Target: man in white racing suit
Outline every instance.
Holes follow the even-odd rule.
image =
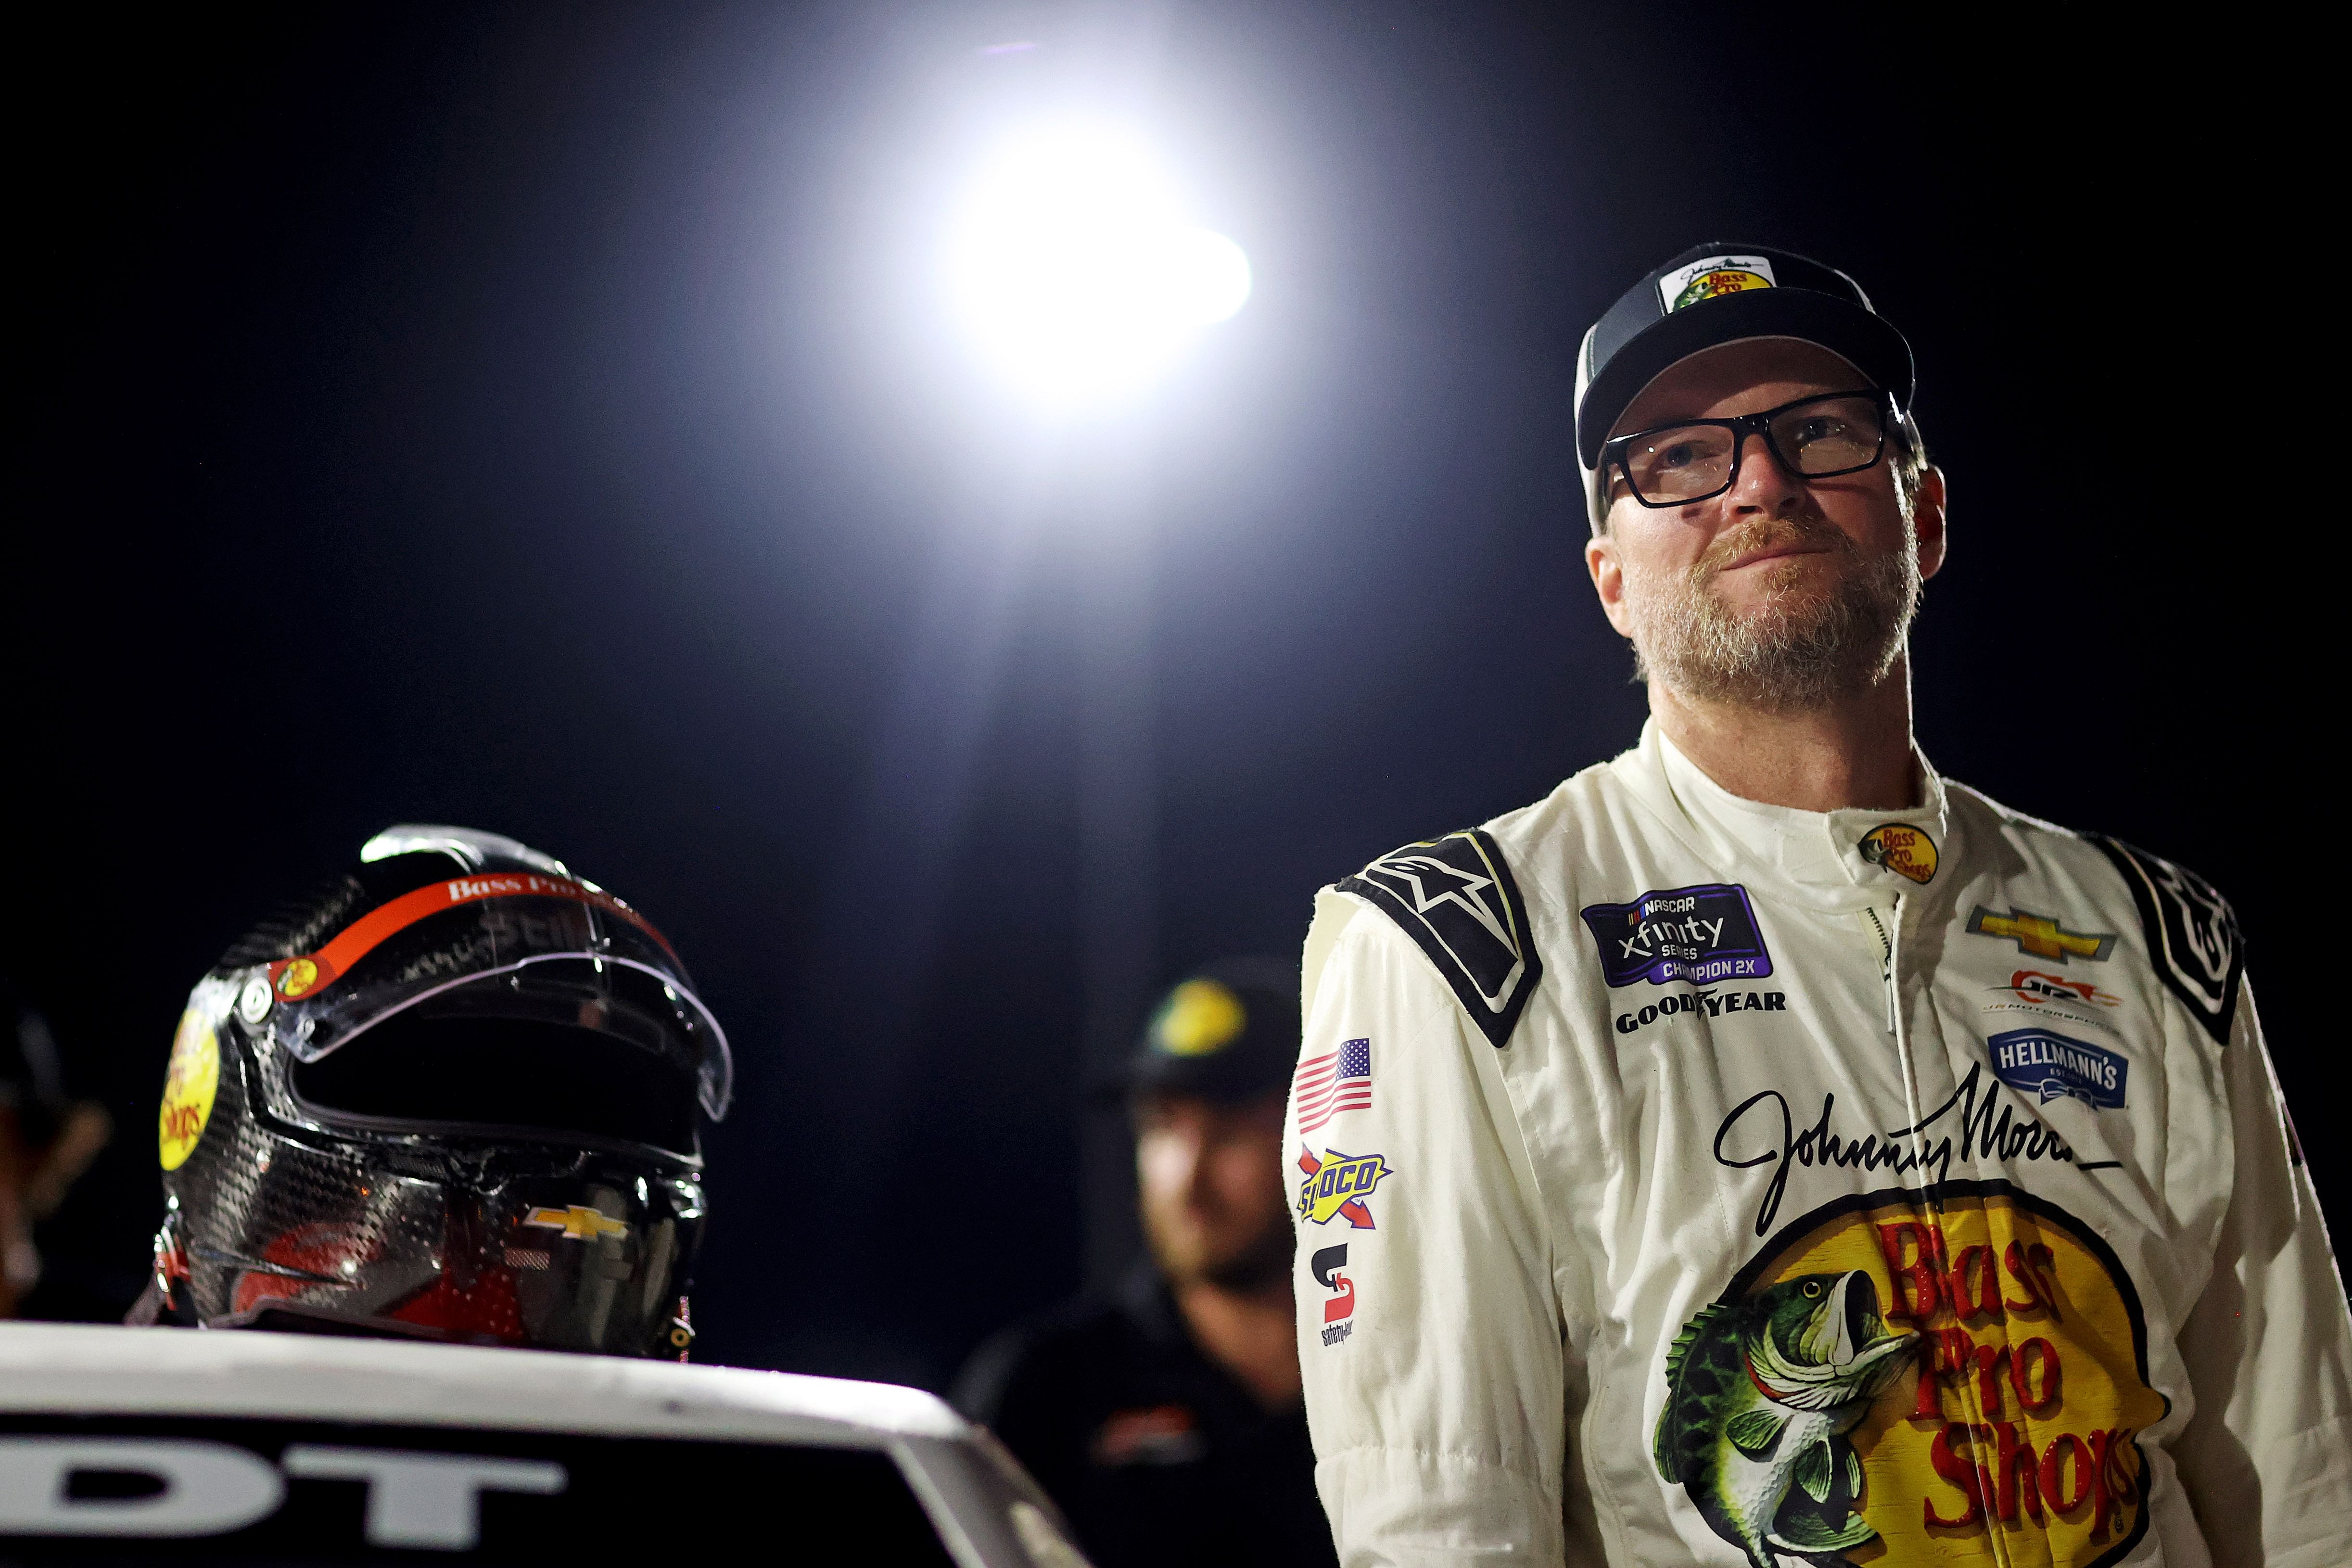
[[[1911,742],[1906,637],[1921,584],[1944,554],[1944,484],[1918,445],[1908,347],[1845,275],[1783,251],[1716,244],[1687,252],[1644,279],[1588,334],[1580,361],[1577,437],[1593,502],[1589,566],[1611,622],[1634,643],[1653,709],[1637,747],[1480,828],[1402,847],[1319,894],[1304,963],[1306,1033],[1285,1143],[1297,1169],[1299,1342],[1321,1494],[1344,1564],[2299,1564],[2352,1563],[2352,1318],[2268,1061],[2232,914],[2200,879],[2145,851],[2026,817],[1938,776]],[[1361,1082],[1334,1112],[1333,1073]]]

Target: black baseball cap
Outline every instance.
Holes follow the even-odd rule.
[[[1853,278],[1809,258],[1768,247],[1712,242],[1693,247],[1658,266],[1616,300],[1586,334],[1579,356],[1574,420],[1579,463],[1591,475],[1612,426],[1654,376],[1689,354],[1733,342],[1763,337],[1794,337],[1826,348],[1849,361],[1908,414],[1916,383],[1908,341],[1876,311]]]
[[[1235,958],[1207,965],[1170,990],[1152,1012],[1119,1084],[1129,1095],[1171,1094],[1229,1102],[1252,1100],[1286,1089],[1297,1063],[1301,1036],[1297,966],[1267,958]]]

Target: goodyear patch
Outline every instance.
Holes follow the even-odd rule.
[[[2063,1096],[2079,1099],[2097,1109],[2122,1109],[2126,1103],[2129,1061],[2114,1051],[2043,1028],[2027,1028],[1993,1035],[1987,1043],[1996,1075],[2011,1089],[2035,1096],[2042,1104]]]
[[[1682,1488],[1709,1528],[1751,1563],[2005,1564],[2090,1568],[2127,1559],[2147,1532],[2154,1475],[2137,1439],[2168,1413],[2168,1401],[2149,1384],[2144,1311],[2128,1271],[2095,1230],[2049,1203],[1997,1180],[1882,1191],[1842,1199],[1784,1227],[1683,1331],[1664,1357],[1667,1386],[1654,1435],[1653,1459],[1665,1484]]]
[[[215,1100],[219,1075],[219,1047],[215,1024],[202,1008],[192,1005],[183,1016],[172,1047],[159,1120],[159,1150],[161,1168],[168,1173],[182,1167],[202,1138]]]
[[[1776,287],[1776,279],[1769,259],[1759,256],[1722,255],[1700,259],[1664,274],[1658,283],[1663,309],[1668,314],[1717,297]]]
[[[1938,850],[1931,836],[1924,829],[1906,823],[1884,824],[1868,831],[1858,843],[1858,849],[1864,859],[1923,886],[1931,880],[1938,867]]]
[[[1354,1156],[1327,1148],[1319,1161],[1311,1152],[1302,1147],[1297,1163],[1305,1176],[1300,1184],[1297,1208],[1304,1220],[1322,1226],[1342,1217],[1353,1228],[1374,1229],[1373,1218],[1365,1202],[1381,1179],[1394,1173],[1379,1154]]]
[[[1655,985],[1681,980],[1699,984],[1763,978],[1774,971],[1745,888],[1736,885],[1707,884],[1645,892],[1629,903],[1591,905],[1580,912],[1595,940],[1607,984],[1616,988],[1644,981]]]

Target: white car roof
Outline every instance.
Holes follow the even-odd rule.
[[[278,1332],[0,1322],[0,1427],[71,1418],[246,1421],[545,1434],[555,1443],[579,1436],[783,1445],[883,1451],[905,1479],[951,1559],[963,1568],[1085,1568],[1053,1504],[985,1429],[970,1425],[931,1394],[902,1386],[758,1371],[534,1351]],[[11,1445],[75,1443],[72,1438],[0,1436],[0,1459]]]
[[[971,1430],[947,1405],[929,1393],[900,1386],[785,1373],[559,1352],[257,1331],[22,1323],[0,1323],[0,1409],[20,1412],[268,1416],[699,1439],[730,1438],[880,1448],[904,1438],[961,1439]]]

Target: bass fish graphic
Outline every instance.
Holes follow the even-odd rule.
[[[1714,1531],[1744,1552],[1754,1568],[1775,1568],[1780,1553],[1819,1563],[1876,1539],[1876,1531],[1851,1511],[1864,1484],[1860,1458],[1844,1436],[1898,1372],[1917,1334],[1890,1332],[1880,1315],[1875,1287],[1866,1271],[1794,1278],[1743,1300],[1717,1302],[1702,1310],[1677,1336],[1666,1357],[1668,1396],[1658,1421],[1652,1449],[1658,1472],[1670,1484],[1680,1484]]]

